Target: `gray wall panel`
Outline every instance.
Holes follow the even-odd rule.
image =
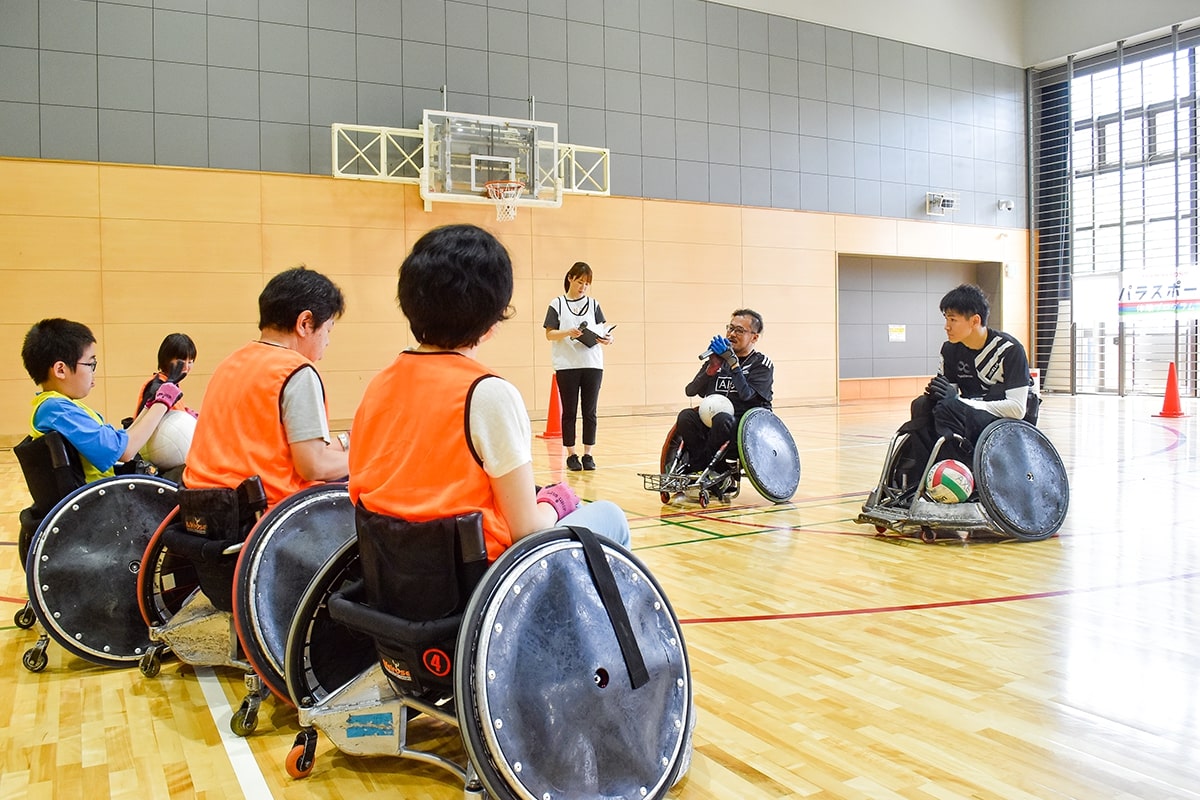
[[[921,219],[926,190],[959,191],[961,210],[943,222],[1013,225],[1024,215],[996,212],[997,199],[1025,206],[1024,75],[1017,68],[702,0],[160,0],[1,0],[0,101],[7,104],[0,155],[57,157],[98,151],[99,157],[131,161],[134,141],[146,160],[164,164],[328,171],[326,127],[334,121],[414,127],[424,108],[442,108],[444,84],[450,109],[525,118],[532,94],[543,117],[560,122],[561,141],[611,148],[631,164],[613,163],[613,192],[623,193]],[[232,120],[260,125],[257,148],[236,146],[238,134],[253,130]],[[110,132],[123,120],[137,129],[128,142],[115,141]],[[46,120],[82,121],[71,131],[47,132]]]
[[[24,158],[35,158],[41,155],[40,128],[40,108],[38,104],[0,101],[0,151],[13,157]]]

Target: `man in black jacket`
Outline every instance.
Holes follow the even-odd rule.
[[[724,395],[732,404],[733,414],[723,412],[713,415],[710,427],[704,423],[697,408],[684,408],[677,416],[677,434],[683,438],[690,471],[701,471],[713,459],[721,445],[731,441],[741,418],[748,410],[758,407],[771,409],[774,370],[771,359],[754,348],[763,330],[763,319],[759,313],[750,309],[738,309],[733,312],[724,336],[714,336],[709,345],[706,361],[685,389],[686,396],[704,398],[714,394]]]

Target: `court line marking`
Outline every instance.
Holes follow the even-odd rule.
[[[1140,581],[1030,593],[983,598],[964,599],[915,604],[781,614],[776,614],[680,619],[680,624],[695,624],[791,620],[945,608],[1030,600],[1125,589],[1199,578],[1200,572],[1192,572],[1179,575],[1145,579]]]
[[[245,738],[234,734],[229,725],[233,711],[212,667],[195,667],[194,672],[200,683],[203,694],[236,777],[245,797],[250,798],[270,798],[272,794]]]

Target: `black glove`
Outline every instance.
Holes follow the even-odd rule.
[[[956,400],[961,396],[957,385],[948,381],[944,376],[938,374],[930,383],[926,390],[939,401]]]
[[[169,364],[170,368],[167,374],[167,381],[173,383],[178,384],[186,377],[184,361],[176,359]]]
[[[721,355],[721,357],[724,361],[727,367],[731,370],[737,369],[739,365],[739,361],[737,356],[731,348],[727,348]]]

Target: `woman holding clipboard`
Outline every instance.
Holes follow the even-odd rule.
[[[598,302],[588,294],[594,273],[587,263],[577,261],[564,276],[564,293],[550,302],[544,323],[547,340],[551,342],[552,360],[562,407],[562,441],[567,451],[566,467],[571,471],[594,470],[596,466],[592,453],[596,438],[598,397],[603,375],[603,347],[612,343],[611,330],[617,326],[608,324]],[[583,454],[582,461],[576,452],[576,416],[581,400],[582,404],[583,429],[582,434]]]

